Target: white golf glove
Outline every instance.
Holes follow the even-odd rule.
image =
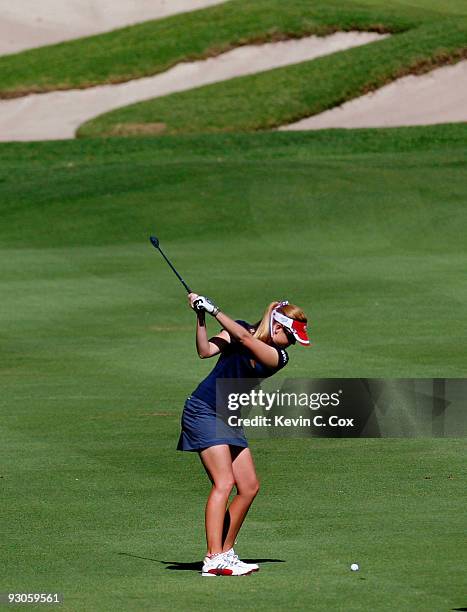
[[[195,310],[203,310],[207,312],[213,316],[215,316],[219,313],[220,309],[208,298],[204,296],[199,296],[193,301],[193,306]]]

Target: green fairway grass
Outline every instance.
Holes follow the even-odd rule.
[[[261,572],[237,582],[222,578],[207,582],[199,576],[199,562],[204,554],[203,505],[210,485],[195,455],[175,452],[183,401],[215,362],[197,359],[194,344],[194,316],[187,306],[183,289],[147,238],[153,232],[194,291],[207,293],[231,316],[256,321],[269,300],[284,298],[295,301],[308,312],[313,348],[291,347],[288,377],[464,377],[466,358],[466,160],[467,125],[447,125],[428,128],[191,136],[0,144],[1,347],[0,485],[2,497],[2,569],[0,592],[64,592],[64,610],[314,610],[438,612],[464,606],[465,441],[460,439],[312,440],[251,440],[262,488],[236,546],[241,557],[261,562]],[[357,574],[349,570],[352,562],[361,564]]]

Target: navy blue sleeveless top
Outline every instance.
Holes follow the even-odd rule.
[[[257,361],[251,351],[231,337],[231,341],[221,354],[214,368],[192,393],[192,395],[206,403],[214,409],[216,408],[216,380],[219,378],[231,378],[252,379],[252,388],[259,382],[257,379],[268,378],[284,367],[287,363],[289,358],[287,353],[284,349],[274,346],[278,353],[279,360],[277,366],[273,368],[268,367]],[[252,326],[245,321],[241,320],[235,321],[249,331]]]

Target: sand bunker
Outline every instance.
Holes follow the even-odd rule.
[[[223,3],[227,0],[18,0],[2,0],[0,8],[0,55],[13,53],[30,48],[46,45],[103,32],[148,20],[161,18],[169,15]]]
[[[394,127],[398,126],[423,125],[456,122],[467,122],[467,61],[462,61],[455,65],[439,68],[424,75],[404,77],[374,92],[348,102],[338,107],[280,128],[282,130],[311,130],[331,128]]]
[[[132,103],[244,75],[251,74],[277,67],[297,63],[345,49],[380,40],[383,36],[376,33],[354,32],[341,32],[325,37],[312,36],[303,39],[240,47],[219,56],[202,61],[180,64],[162,74],[115,85],[101,86],[88,89],[36,94],[14,99],[0,101],[0,141],[24,140],[44,140],[73,138],[76,130],[82,123],[103,113]]]

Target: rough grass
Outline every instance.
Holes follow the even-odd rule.
[[[454,0],[441,7],[430,0],[418,1],[416,6],[402,4],[396,0],[385,2],[374,0],[324,1],[292,0],[286,3],[281,0],[233,0],[223,5],[145,23],[104,34],[0,58],[0,98],[59,89],[82,88],[104,83],[115,83],[159,73],[179,62],[216,55],[236,46],[314,34],[323,35],[339,30],[368,30],[393,33],[390,39],[300,64],[160,98],[113,111],[85,124],[77,134],[81,136],[114,135],[155,135],[193,132],[246,131],[268,129],[307,117],[377,88],[405,74],[418,73],[459,60],[467,55],[467,18],[460,15],[462,6]]]
[[[230,131],[249,131],[269,129],[292,122],[320,112],[375,89],[406,74],[419,73],[467,57],[467,20],[445,20],[437,23],[430,23],[377,42],[298,64],[166,96],[128,106],[105,114],[82,125],[78,131],[78,136],[88,136],[141,133],[141,125],[145,123],[165,124],[164,133],[192,133]],[[138,124],[138,132],[131,130],[133,124]]]
[[[239,45],[316,34],[323,35],[338,30],[367,30],[397,32],[408,30],[429,19],[438,19],[439,15],[433,10],[419,10],[406,7],[395,7],[382,2],[377,6],[366,6],[357,1],[321,0],[312,3],[307,0],[232,0],[225,4],[186,14],[182,14],[125,28],[108,33],[32,50],[0,58],[0,97],[10,97],[50,90],[88,87],[99,84],[121,82],[158,73],[180,62],[216,55]]]

